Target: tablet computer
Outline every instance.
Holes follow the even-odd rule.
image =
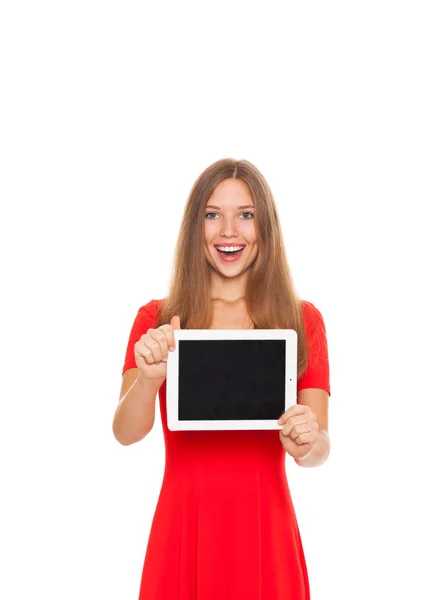
[[[168,354],[166,384],[167,422],[169,430],[276,429],[283,428],[277,422],[282,413],[297,402],[297,332],[292,329],[219,330],[211,329],[174,330],[176,349]]]

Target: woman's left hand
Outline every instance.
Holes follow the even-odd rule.
[[[286,451],[294,458],[300,458],[308,453],[317,441],[319,429],[316,416],[311,410],[309,406],[297,404],[286,410],[280,418],[279,424],[283,424],[283,428],[279,432],[281,441]]]

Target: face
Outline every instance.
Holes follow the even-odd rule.
[[[227,179],[219,183],[208,201],[204,213],[204,225],[205,253],[208,263],[219,273],[225,277],[234,277],[243,273],[254,261],[258,252],[258,247],[255,226],[255,207],[247,185],[243,181],[236,179]],[[216,247],[228,247],[232,250],[238,249],[238,252],[220,251]]]

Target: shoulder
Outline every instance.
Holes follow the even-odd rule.
[[[303,317],[306,326],[309,327],[318,324],[323,324],[323,317],[319,309],[311,302],[307,300],[301,300],[301,305]]]
[[[148,327],[152,327],[155,318],[160,305],[163,301],[163,299],[151,299],[149,302],[141,306],[138,310],[138,317],[146,323]]]
[[[153,299],[139,308],[140,311],[145,312],[151,314],[155,314],[160,305],[163,301],[163,299]]]
[[[307,340],[314,353],[321,354],[322,350],[326,351],[327,341],[326,337],[327,335],[325,323],[321,312],[312,302],[304,300],[301,302],[303,319]]]

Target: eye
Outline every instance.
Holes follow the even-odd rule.
[[[207,212],[205,216],[207,219],[209,216],[210,215],[217,215],[217,213],[215,212]],[[240,214],[245,215],[250,215],[253,219],[254,215],[254,214],[250,212],[245,212]],[[248,219],[243,219],[246,220],[250,220]],[[212,220],[214,220],[213,218]]]

